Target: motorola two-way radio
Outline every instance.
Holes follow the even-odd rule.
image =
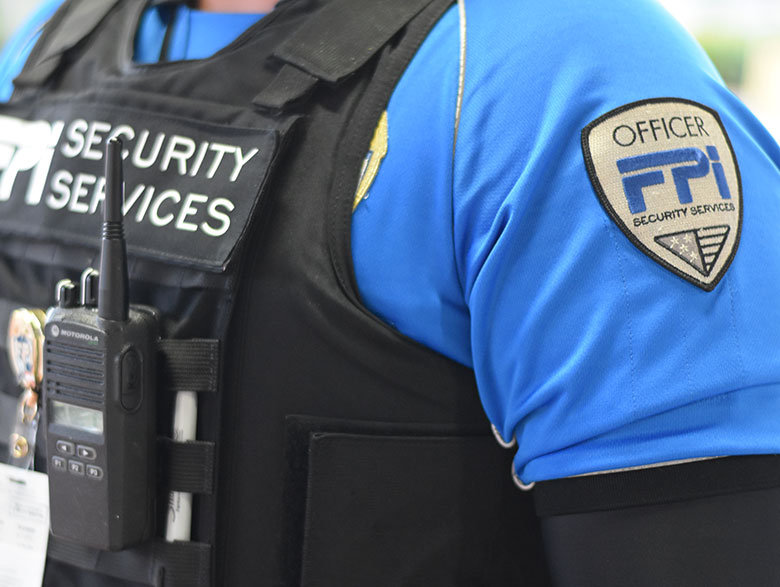
[[[52,535],[69,541],[105,550],[119,550],[147,539],[153,534],[155,517],[155,449],[156,375],[155,354],[159,331],[157,311],[148,307],[129,304],[127,258],[122,222],[123,184],[120,139],[112,138],[106,148],[106,188],[99,273],[89,268],[82,275],[80,297],[77,285],[68,279],[57,284],[57,305],[48,311],[45,329],[43,401],[48,467]]]

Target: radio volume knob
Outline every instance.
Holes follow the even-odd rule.
[[[138,350],[131,346],[124,354],[122,358],[121,369],[121,391],[120,400],[124,409],[128,411],[134,411],[139,407],[143,399],[142,380],[142,370],[143,368]]]
[[[70,279],[64,279],[57,283],[56,294],[56,299],[59,307],[64,309],[77,307],[79,300],[79,294],[77,286]]]

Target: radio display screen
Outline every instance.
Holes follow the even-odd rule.
[[[90,433],[97,434],[103,434],[103,415],[101,411],[52,400],[50,402],[51,412],[51,422]]]

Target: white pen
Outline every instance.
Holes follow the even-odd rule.
[[[189,541],[191,537],[192,499],[192,493],[172,491],[169,496],[168,512],[165,537],[167,541]],[[179,391],[176,395],[174,408],[173,435],[174,441],[181,442],[196,440],[197,406],[197,392]]]

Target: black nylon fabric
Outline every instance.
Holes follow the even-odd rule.
[[[305,26],[316,30],[317,15],[330,3],[316,0],[288,0],[213,59],[141,66],[129,62],[135,26],[146,2],[125,0],[103,19],[99,27],[71,49],[41,87],[21,87],[1,114],[29,122],[45,111],[53,130],[61,117],[66,148],[79,119],[91,124],[90,103],[114,131],[138,112],[153,111],[176,122],[173,132],[191,132],[195,149],[208,142],[209,132],[253,129],[276,137],[267,178],[262,178],[247,223],[223,267],[199,265],[197,254],[184,263],[136,248],[130,256],[131,300],[160,308],[167,337],[220,339],[224,369],[219,393],[199,395],[198,439],[216,444],[216,484],[213,494],[196,496],[192,541],[212,547],[210,581],[214,586],[367,584],[372,585],[548,585],[538,525],[527,497],[515,489],[510,478],[511,455],[494,445],[471,371],[402,336],[369,313],[358,301],[348,252],[350,210],[362,163],[376,124],[400,75],[424,38],[449,5],[449,0],[404,1],[403,10],[412,23],[385,36],[392,41],[354,65],[355,72],[336,82],[317,83],[302,94],[277,98],[278,111],[257,110],[252,101],[276,80],[284,63],[272,54]],[[10,279],[0,285],[0,299],[24,290],[30,305],[49,306],[55,282],[95,263],[97,247],[51,237],[30,242],[17,232],[1,235],[0,273]],[[162,199],[162,187],[151,196],[144,219],[139,206],[126,214],[127,230],[169,231],[173,238],[188,238],[179,227],[204,229],[183,211],[163,225],[172,196]],[[393,5],[379,0],[339,1],[339,10],[383,14]],[[153,182],[164,182],[194,163],[169,157],[168,166],[155,159]],[[121,585],[122,564],[111,564],[102,584],[95,573],[85,571],[84,585]],[[170,435],[171,394],[160,389],[158,433]],[[47,571],[46,585],[65,585],[79,572],[58,563]],[[88,145],[71,161],[82,182],[90,176],[80,159],[90,153]],[[145,581],[180,584],[154,565]],[[364,504],[360,516],[334,516],[328,512],[349,511],[352,503]],[[71,194],[65,210],[75,213],[88,203]],[[373,469],[371,454],[381,455],[370,483],[362,483]],[[127,158],[126,166],[140,166],[138,153]],[[390,534],[380,531],[387,519],[394,522]],[[21,185],[12,198],[30,197]],[[163,133],[166,119],[154,118]],[[171,151],[188,144],[186,135]],[[343,561],[340,575],[332,561]],[[214,231],[214,216],[204,221]],[[43,196],[40,206],[56,202]]]

